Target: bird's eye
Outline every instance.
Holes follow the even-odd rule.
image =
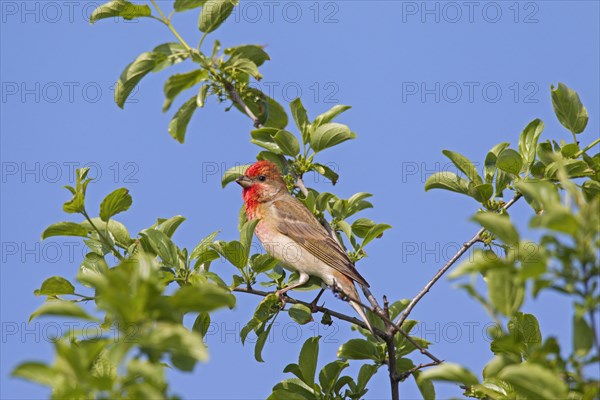
[[[266,176],[262,175],[259,175],[258,178],[258,180],[262,182],[266,181]]]

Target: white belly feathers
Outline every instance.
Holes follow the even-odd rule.
[[[297,271],[299,265],[302,271],[309,275],[319,277],[326,285],[333,286],[333,269],[313,255],[296,242],[269,226],[266,222],[260,221],[255,229],[255,233],[268,254],[277,259],[285,266],[293,270]]]

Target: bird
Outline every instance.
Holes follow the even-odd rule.
[[[262,160],[250,165],[243,175],[235,180],[242,188],[242,195],[248,220],[259,220],[255,228],[255,233],[268,254],[281,262],[285,269],[299,272],[299,280],[276,292],[281,301],[286,292],[306,284],[311,276],[320,278],[324,284],[338,292],[342,292],[350,304],[365,323],[369,330],[373,330],[362,306],[355,284],[368,288],[369,284],[358,272],[339,242],[333,238],[313,214],[295,197],[289,192],[280,170],[273,162]]]

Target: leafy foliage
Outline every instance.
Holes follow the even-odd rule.
[[[594,398],[599,395],[598,380],[585,374],[586,367],[599,363],[598,335],[595,320],[600,299],[598,286],[600,234],[600,154],[588,154],[600,139],[581,149],[577,138],[587,126],[588,113],[576,92],[561,83],[550,91],[557,120],[572,133],[573,142],[540,141],[545,124],[537,118],[525,126],[514,149],[506,141],[495,146],[486,155],[482,172],[464,155],[447,149],[442,152],[458,170],[431,175],[424,190],[443,189],[474,198],[480,208],[471,219],[484,229],[476,238],[482,246],[450,274],[451,279],[472,278],[459,286],[486,309],[496,324],[491,359],[479,376],[453,361],[422,371],[428,365],[415,363],[416,352],[425,354],[431,343],[410,334],[418,322],[406,319],[410,301],[405,299],[386,305],[385,314],[366,310],[373,332],[354,325],[358,336],[339,346],[336,359],[318,368],[319,336],[306,340],[295,363],[288,364],[283,371],[295,375],[276,384],[268,399],[363,399],[369,380],[384,366],[394,385],[412,375],[424,399],[435,399],[434,381],[454,382],[462,387],[466,396],[483,399]],[[250,292],[264,296],[240,334],[243,344],[252,331],[257,337],[254,354],[257,361],[264,362],[262,352],[275,321],[281,314],[302,325],[314,320],[314,312],[323,312],[321,323],[331,325],[334,312],[292,299],[285,306],[275,292],[256,291],[257,284],[278,291],[299,278],[296,273],[288,274],[274,258],[253,249],[252,240],[257,221],[249,221],[240,213],[238,240],[215,240],[219,231],[206,235],[190,252],[173,241],[173,235],[186,218],[179,216],[160,220],[132,237],[127,228],[113,217],[128,210],[133,202],[127,188],[118,188],[102,200],[97,217],[90,216],[86,207],[87,169],[79,169],[75,187],[66,186],[72,196],[62,207],[66,213],[79,215],[83,220],[54,223],[43,231],[42,239],[57,236],[82,237],[88,249],[73,282],[61,276],[48,277],[33,294],[47,298],[30,319],[53,316],[100,321],[103,329],[118,331],[117,340],[104,335],[92,340],[79,335],[57,338],[54,363],[24,362],[15,368],[12,375],[51,387],[53,398],[176,398],[165,379],[165,367],[189,372],[209,355],[203,340],[215,310],[235,307],[235,293]],[[246,44],[223,49],[216,39],[209,53],[202,49],[207,36],[223,26],[238,0],[174,0],[173,12],[198,12],[199,46],[189,46],[154,0],[155,15],[150,7],[123,0],[113,0],[99,6],[91,15],[92,23],[109,18],[147,18],[161,22],[176,36],[178,43],[165,43],[141,54],[124,69],[116,85],[115,102],[121,108],[140,81],[151,72],[158,72],[185,61],[194,64],[190,70],[169,76],[165,81],[163,111],[168,111],[184,92],[193,92],[175,111],[167,129],[172,137],[183,144],[195,112],[211,97],[234,107],[255,121],[249,140],[261,148],[256,159],[273,161],[280,167],[290,190],[332,233],[355,263],[367,256],[365,248],[391,227],[357,215],[372,206],[369,193],[359,192],[347,198],[303,187],[302,177],[312,170],[336,184],[340,175],[315,159],[325,150],[357,137],[349,127],[335,120],[351,107],[339,104],[312,119],[299,98],[288,104],[297,133],[292,133],[286,109],[250,84],[263,78],[259,68],[270,58],[262,45]],[[522,311],[524,302],[547,290],[562,293],[574,304],[572,323],[573,338],[570,352],[552,336],[543,336],[536,316]],[[508,213],[508,206],[523,196],[533,210],[529,225],[542,235],[538,241],[524,239]],[[211,270],[211,263],[221,256],[234,267],[230,282]],[[248,166],[237,166],[223,174],[223,187],[238,178]],[[342,374],[356,359],[363,362],[356,378]],[[322,284],[313,277],[301,290],[317,290]],[[192,328],[182,324],[187,314],[196,316]],[[402,332],[389,330],[400,316]],[[488,292],[479,293],[476,279],[481,279]]]
[[[597,188],[600,178],[600,154],[589,156],[587,152],[599,139],[581,151],[578,143],[537,142],[544,126],[540,120],[534,120],[524,129],[519,141],[519,152],[509,149],[505,142],[497,146],[486,157],[486,181],[496,184],[496,197],[504,190],[514,192],[517,200],[522,195],[534,211],[528,226],[542,233],[539,241],[523,240],[507,211],[495,212],[501,203],[489,198],[483,202],[467,189],[478,182],[469,169],[459,167],[468,177],[463,179],[466,194],[481,202],[484,208],[472,218],[486,229],[480,240],[485,247],[460,265],[449,275],[453,280],[465,276],[482,277],[487,287],[487,294],[479,293],[473,279],[461,285],[468,295],[480,302],[496,321],[496,332],[490,347],[494,356],[484,369],[482,382],[462,366],[446,364],[435,367],[421,374],[430,379],[457,382],[466,388],[465,395],[481,399],[496,398],[567,398],[590,399],[598,396],[598,379],[585,373],[585,368],[598,363],[598,334],[595,327],[600,295],[597,277],[600,272],[598,249],[600,245],[600,197]],[[564,359],[556,337],[543,337],[536,316],[521,312],[528,288],[533,299],[546,290],[565,294],[574,304],[572,327],[573,343],[568,357]],[[587,112],[574,91],[561,83],[551,94],[558,121],[575,134],[583,131],[587,122]],[[452,187],[434,186],[431,181],[428,188],[441,188],[454,191]]]

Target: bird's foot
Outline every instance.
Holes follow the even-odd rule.
[[[279,290],[275,292],[277,293],[276,294],[280,303],[281,303],[281,308],[283,309],[288,301],[286,299],[288,298],[287,293],[286,295],[287,290]]]

